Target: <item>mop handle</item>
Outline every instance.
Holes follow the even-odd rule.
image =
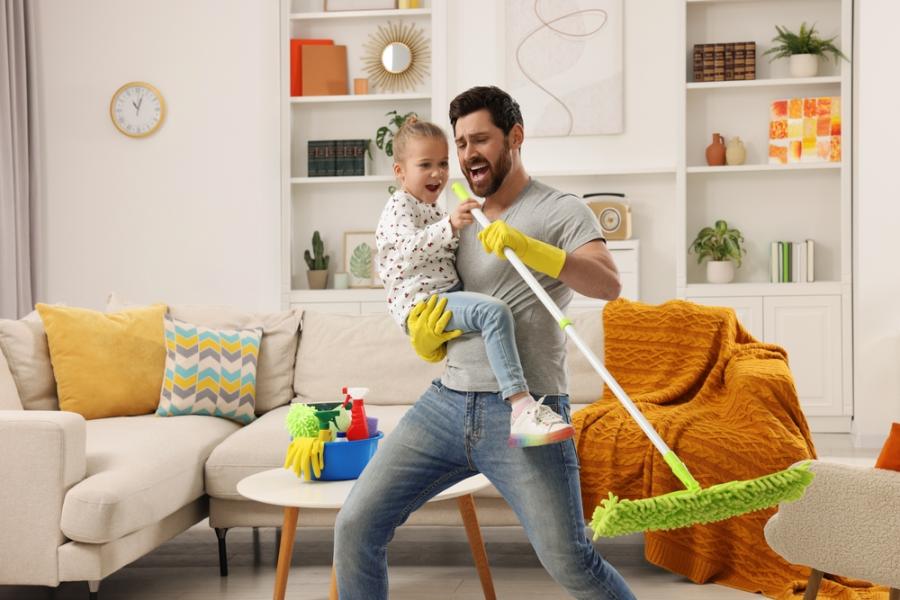
[[[584,355],[616,397],[633,418],[670,466],[670,461],[674,454],[649,422],[585,342],[580,338],[571,322],[558,307],[526,266],[511,248],[505,247],[504,254],[520,275]],[[471,212],[481,226],[487,228],[491,223],[480,208],[473,208]],[[455,183],[452,187],[455,194],[463,201],[472,199],[459,183]]]

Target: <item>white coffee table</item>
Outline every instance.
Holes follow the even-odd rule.
[[[340,509],[356,481],[302,481],[288,469],[276,468],[245,477],[237,485],[237,491],[246,498],[263,503],[284,507],[284,517],[273,598],[279,600],[284,600],[300,508]],[[456,498],[485,597],[489,600],[496,600],[491,574],[473,500],[472,494],[490,485],[486,477],[480,474],[469,478],[445,490],[429,501],[446,500]],[[338,600],[334,567],[331,578],[330,600]]]

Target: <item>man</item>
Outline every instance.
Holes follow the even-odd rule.
[[[413,310],[409,320],[411,340],[418,354],[435,360],[448,359],[445,371],[406,414],[394,432],[386,438],[354,488],[336,519],[335,553],[339,593],[341,600],[371,600],[388,598],[386,547],[398,525],[432,496],[479,471],[491,481],[515,511],[546,570],[573,596],[587,600],[635,598],[619,574],[596,552],[585,534],[577,458],[572,440],[530,448],[509,448],[510,406],[501,397],[480,336],[442,331],[449,317],[432,301]],[[501,257],[504,245],[512,248],[532,270],[545,290],[564,309],[575,291],[594,298],[615,299],[621,290],[618,274],[592,212],[576,197],[561,193],[529,178],[520,159],[525,127],[517,102],[497,87],[475,87],[461,94],[451,102],[450,117],[460,165],[474,193],[486,199],[482,210],[494,223],[479,234],[475,225],[461,230],[456,264],[465,289],[495,296],[508,304],[515,318],[517,346],[530,391],[545,396],[544,405],[569,421],[565,358],[565,334],[509,263],[485,255],[485,250]]]

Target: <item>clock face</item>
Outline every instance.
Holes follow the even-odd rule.
[[[110,115],[114,124],[123,134],[133,137],[142,137],[152,134],[159,128],[165,117],[166,109],[164,99],[158,90],[150,84],[139,82],[132,82],[122,86],[113,96],[110,106]]]

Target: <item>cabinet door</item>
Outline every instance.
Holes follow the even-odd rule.
[[[812,416],[836,416],[842,414],[842,367],[841,300],[840,296],[785,296],[764,298],[764,341],[784,347],[788,353],[789,365],[795,381],[801,405],[806,414]]]
[[[723,306],[733,308],[739,321],[749,333],[759,340],[764,340],[763,315],[763,297],[692,297],[686,298],[694,303],[710,306]]]

